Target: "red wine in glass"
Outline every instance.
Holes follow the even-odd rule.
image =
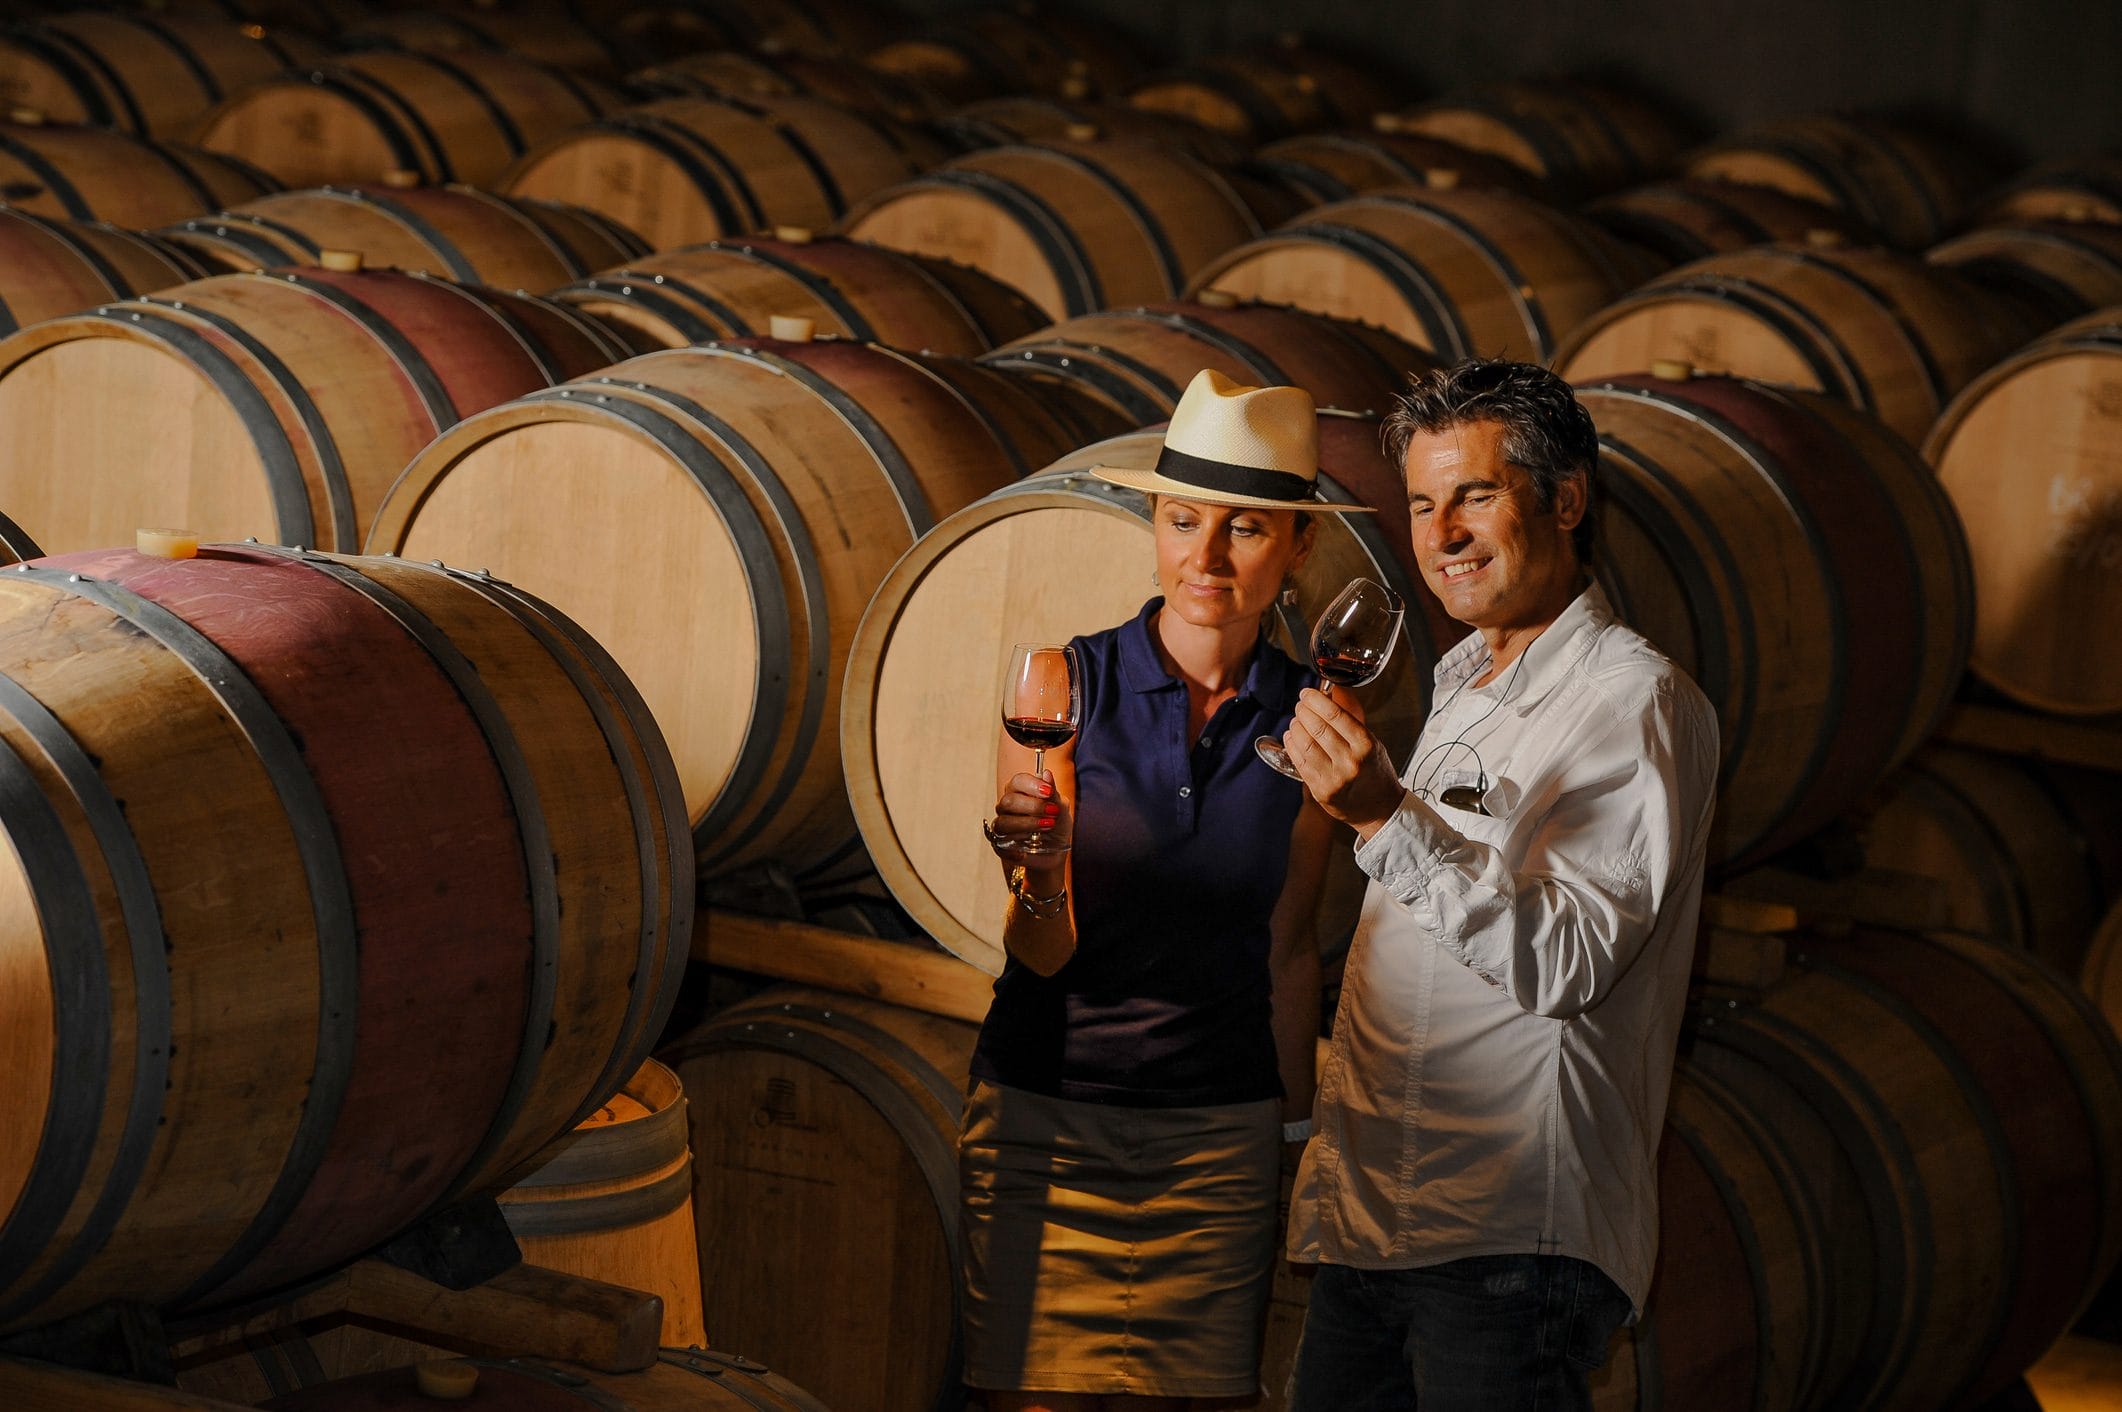
[[[1034,751],[1033,774],[1042,773],[1044,751],[1065,745],[1075,734],[1079,718],[1078,672],[1073,648],[1065,645],[1017,644],[1002,693],[1002,724],[1013,741]],[[1025,834],[999,833],[993,821],[986,827],[989,840],[1019,855],[1056,854],[1067,851],[1067,844],[1056,844],[1037,831]]]
[[[1383,670],[1398,639],[1404,617],[1404,603],[1398,595],[1369,579],[1354,579],[1331,602],[1315,626],[1311,646],[1313,665],[1329,698],[1334,686],[1359,687],[1375,679]],[[1292,778],[1300,778],[1277,737],[1264,735],[1255,739],[1256,752],[1267,765]]]

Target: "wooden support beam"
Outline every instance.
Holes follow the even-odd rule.
[[[186,1393],[172,1387],[131,1381],[27,1360],[0,1357],[0,1407],[45,1412],[246,1412],[240,1405]]]
[[[1941,722],[1935,738],[1996,753],[2031,757],[2122,774],[2122,729],[2110,720],[2097,722],[2058,717],[1999,707],[1961,703],[1951,708]]]
[[[438,1345],[504,1356],[528,1355],[555,1361],[573,1362],[606,1372],[637,1371],[655,1361],[660,1344],[662,1301],[657,1296],[524,1263],[467,1290],[450,1290],[396,1266],[371,1258],[351,1267],[346,1311],[354,1317],[406,1332]]]
[[[698,912],[691,953],[694,959],[737,970],[868,997],[924,1012],[975,1023],[984,1019],[992,999],[992,979],[984,971],[927,944],[879,940],[799,923],[704,907]]]

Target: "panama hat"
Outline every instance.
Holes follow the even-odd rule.
[[[1294,386],[1257,387],[1238,384],[1211,368],[1197,372],[1173,411],[1156,465],[1148,470],[1096,465],[1090,472],[1111,483],[1147,493],[1168,495],[1192,501],[1252,508],[1286,508],[1339,513],[1369,513],[1370,506],[1329,502],[1320,498],[1317,476],[1317,415],[1311,394]]]

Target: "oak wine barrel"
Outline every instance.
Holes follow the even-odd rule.
[[[1823,114],[1772,121],[1717,140],[1684,156],[1681,166],[1688,176],[1767,187],[1841,210],[1897,247],[1913,250],[1931,246],[1955,228],[1991,177],[1970,146],[1871,115]]]
[[[947,950],[990,972],[999,972],[1006,890],[977,824],[992,812],[1000,722],[993,707],[1013,642],[1064,640],[1128,621],[1156,591],[1147,583],[1155,561],[1148,499],[1086,474],[1093,463],[1147,467],[1155,462],[1162,435],[1152,428],[1085,447],[941,520],[879,582],[851,646],[838,726],[847,793],[876,871],[917,924]],[[1410,602],[1402,640],[1380,680],[1363,690],[1371,725],[1402,759],[1417,735],[1437,648],[1415,600],[1427,591],[1409,577],[1372,515],[1319,515],[1316,546],[1296,580],[1298,604],[1276,610],[1270,626],[1279,645],[1303,661],[1313,619],[1352,577],[1365,576],[1391,587]],[[1377,424],[1370,417],[1320,416],[1321,479],[1329,497],[1352,502],[1347,466],[1405,499],[1377,444]],[[1361,874],[1344,858],[1322,906],[1321,941],[1330,948],[1346,937],[1360,899]]]
[[[1831,1232],[1830,1358],[1811,1360],[1806,1407],[1969,1408],[2009,1386],[2074,1320],[2122,1252],[2122,1046],[2074,985],[2027,955],[1972,938],[1861,930],[1841,939],[1804,938],[1787,975],[1755,1004],[1717,1005],[1697,1019],[1683,1065],[1721,1080],[1772,1130],[1812,1156],[1798,1165],[1811,1206]]]
[[[100,549],[17,566],[0,579],[0,763],[15,780],[0,820],[10,940],[3,1024],[10,1115],[0,1141],[0,1329],[30,1327],[117,1298],[166,1309],[204,1307],[260,1294],[344,1264],[460,1194],[491,1190],[638,1068],[665,1019],[690,940],[692,865],[667,752],[632,687],[591,638],[546,605],[494,579],[423,565],[234,544],[179,558]]]
[[[1040,94],[1015,94],[962,105],[940,119],[939,128],[965,149],[1072,140],[1106,139],[1158,143],[1215,166],[1230,167],[1245,161],[1247,146],[1181,116],[1131,107],[1111,101],[1067,100]]]
[[[2122,304],[2122,222],[2030,220],[1981,226],[1929,249],[1926,259],[1953,268],[2024,305],[2039,328],[2048,329],[2106,307]]]
[[[924,138],[889,121],[809,96],[749,98],[678,98],[658,100],[557,135],[523,157],[500,183],[505,192],[576,204],[607,215],[641,234],[657,250],[759,232],[778,225],[824,228],[862,197],[912,175],[941,153]]]
[[[1306,46],[1295,34],[1285,34],[1275,43],[1252,50],[1212,54],[1182,68],[1148,76],[1128,90],[1128,105],[1184,118],[1245,143],[1257,145],[1311,130],[1364,127],[1392,102],[1392,87],[1368,68]]]
[[[560,305],[440,279],[376,271],[305,268],[218,276],[45,321],[0,342],[0,498],[53,553],[107,543],[145,524],[182,524],[212,538],[246,538],[353,551],[394,479],[419,449],[463,416],[624,357],[619,341]]]
[[[864,62],[883,72],[912,79],[961,103],[1003,94],[1042,93],[1074,99],[1116,95],[1141,67],[1132,46],[1075,7],[1020,1],[1010,5],[966,5],[921,31],[869,50]]]
[[[645,243],[604,216],[531,198],[501,196],[465,185],[421,187],[410,172],[376,186],[337,186],[282,192],[163,228],[156,233],[222,270],[241,271],[317,263],[326,248],[356,251],[367,267],[422,272],[503,289],[544,291],[646,252]]]
[[[637,1372],[614,1374],[522,1357],[505,1360],[461,1359],[439,1362],[439,1377],[454,1383],[473,1373],[469,1392],[448,1395],[449,1404],[470,1412],[829,1412],[826,1404],[749,1357],[696,1347],[662,1350],[656,1362]],[[259,1404],[272,1412],[393,1412],[432,1405],[437,1395],[424,1391],[416,1368],[405,1367],[306,1388]]]
[[[1720,802],[1710,841],[1711,866],[1734,869],[1772,854],[1841,814],[1927,736],[1956,688],[1975,608],[1965,538],[1934,479],[1909,447],[1877,422],[1826,397],[1731,378],[1634,375],[1577,388],[1601,435],[1602,526],[1594,565],[1618,612],[1691,675],[1718,709],[1723,759]]]
[[[103,304],[180,285],[208,273],[192,255],[164,240],[105,225],[39,216],[19,208],[0,206],[0,333],[12,334],[22,327]]]
[[[1174,298],[1203,264],[1260,231],[1242,197],[1215,169],[1173,150],[1137,141],[1070,141],[996,148],[970,153],[869,198],[848,215],[840,231],[853,238],[974,266],[1019,289],[1056,320],[1105,308]]]
[[[33,110],[18,109],[0,129],[0,198],[12,207],[44,215],[130,227],[154,226],[254,198],[278,187],[272,179],[234,158],[103,127],[49,123]]]
[[[1682,147],[1679,122],[1659,105],[1633,92],[1580,79],[1500,82],[1395,114],[1402,130],[1430,135],[1513,163],[1564,196],[1580,198],[1648,181],[1663,174]]]
[[[816,333],[964,357],[974,356],[1045,325],[1045,315],[1017,291],[969,267],[784,226],[773,237],[720,241],[658,253],[556,289],[551,297],[605,323],[637,352],[771,332],[776,317],[810,320]]]
[[[695,1158],[695,1203],[708,1325],[717,1339],[781,1368],[832,1407],[868,1407],[875,1412],[926,1412],[960,1394],[957,1136],[976,1027],[866,999],[779,986],[719,1012],[657,1053],[685,1084]]]
[[[1582,218],[1507,191],[1394,187],[1316,208],[1259,239],[1220,254],[1195,275],[1187,292],[1218,290],[1243,300],[1277,303],[1380,326],[1450,362],[1477,356],[1546,361],[1569,331],[1651,275],[1655,262]]]
[[[1977,586],[1978,615],[1970,669],[1994,690],[2036,709],[2076,715],[2100,715],[2122,710],[2122,664],[2087,637],[2087,626],[2112,623],[2122,611],[2122,462],[2113,453],[2122,413],[2122,306],[2117,305],[2066,325],[1993,366],[1965,388],[1931,427],[1923,449],[1968,528]]]
[[[1974,219],[1979,224],[2061,220],[2076,222],[2122,223],[2122,153],[2098,153],[2040,163],[2013,179],[1983,202]]]
[[[2034,767],[2010,757],[1932,744],[1916,754],[1859,807],[1858,826],[1867,865],[1925,878],[1943,900],[1950,929],[2032,952],[2067,975],[2078,973],[2107,898],[2093,851],[2067,805]]]
[[[772,55],[734,50],[715,50],[661,58],[628,78],[632,87],[646,95],[662,97],[696,96],[750,98],[769,96],[807,95],[906,124],[919,124],[941,119],[951,110],[949,102],[911,78],[888,74],[847,56],[777,52]]]
[[[1175,301],[1083,315],[1016,338],[982,360],[992,367],[1046,383],[1065,385],[1101,402],[1134,426],[1168,420],[1191,377],[1204,368],[1213,368],[1241,384],[1303,386],[1319,407],[1383,415],[1414,376],[1437,365],[1434,358],[1382,329],[1290,308],[1214,299],[1207,301]]]
[[[1340,201],[1382,187],[1416,186],[1502,190],[1529,196],[1538,194],[1539,180],[1501,158],[1424,134],[1402,130],[1398,120],[1382,114],[1373,129],[1304,133],[1262,146],[1252,166],[1310,193],[1317,202]]]
[[[1954,394],[2035,331],[2021,311],[1952,270],[1886,249],[1842,246],[1831,241],[1756,247],[1715,255],[1672,270],[1593,313],[1563,338],[1553,353],[1553,367],[1574,382],[1639,371],[1665,359],[1701,369],[1830,393],[1874,414],[1910,442],[1920,442]]]
[[[627,47],[636,64],[650,64],[671,56],[712,49],[738,49],[774,55],[862,55],[905,30],[906,16],[898,5],[870,0],[624,0],[600,11],[600,17]]]
[[[759,339],[660,351],[624,361],[591,380],[533,395],[469,418],[414,457],[375,520],[370,550],[484,565],[556,603],[600,638],[640,687],[673,747],[707,875],[768,861],[797,874],[822,875],[858,847],[841,774],[836,716],[848,641],[876,583],[919,535],[951,512],[1080,442],[1081,428],[1063,422],[1021,382],[971,363],[834,339],[797,342]]]
[[[342,53],[325,62],[252,85],[217,108],[199,132],[200,145],[242,157],[289,187],[371,182],[394,170],[416,171],[425,182],[493,187],[514,160],[545,139],[618,108],[619,96],[595,81],[500,52],[466,51],[445,57],[395,49]]]
[[[650,1059],[592,1113],[534,1157],[497,1199],[505,1221],[529,1263],[657,1295],[663,1304],[662,1342],[673,1347],[707,1346],[701,1311],[701,1282],[692,1206],[693,1179],[684,1094],[676,1074]]]
[[[462,4],[423,10],[401,9],[375,13],[339,36],[342,48],[385,47],[433,53],[448,57],[467,51],[505,52],[544,65],[613,79],[626,67],[621,53],[602,23],[592,24],[565,4],[492,3]]]
[[[1589,203],[1584,212],[1619,237],[1652,251],[1676,265],[1726,252],[1774,242],[1806,240],[1814,231],[1826,231],[1845,244],[1861,244],[1877,238],[1853,218],[1825,205],[1770,188],[1696,178],[1677,178],[1612,193]]]
[[[33,108],[59,122],[96,124],[158,138],[188,138],[198,121],[221,101],[293,65],[310,63],[321,56],[321,46],[300,32],[207,17],[161,16],[78,9],[0,32],[0,86],[11,103]]]

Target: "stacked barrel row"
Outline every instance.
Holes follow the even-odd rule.
[[[1321,402],[1328,491],[1389,508],[1399,497],[1370,420],[1408,369],[1477,352],[1557,359],[1606,310],[1675,261],[1745,259],[1719,289],[1766,289],[1808,334],[1856,302],[1872,320],[1795,356],[1809,393],[1677,374],[1640,353],[1594,394],[1613,491],[1601,569],[1616,599],[1719,696],[1728,741],[1725,861],[1764,857],[1832,817],[1926,735],[1956,684],[1978,598],[1952,505],[1874,413],[1902,432],[2077,297],[2099,302],[2100,259],[1981,258],[1986,286],[1867,243],[1933,244],[1958,196],[1938,185],[1897,206],[1879,173],[1922,164],[1848,161],[1879,129],[1826,121],[1706,149],[1683,184],[1648,186],[1678,149],[1669,125],[1609,94],[1506,88],[1408,111],[1319,57],[1285,44],[1148,79],[1076,23],[985,10],[880,48],[860,39],[664,61],[647,104],[624,108],[603,61],[544,50],[536,119],[493,120],[516,59],[462,35],[471,10],[437,25],[389,16],[401,48],[351,52],[225,100],[211,141],[290,184],[146,223],[217,278],[89,312],[0,348],[17,454],[109,471],[80,513],[117,506],[80,544],[117,541],[148,520],[487,567],[564,608],[626,667],[671,742],[684,809],[707,875],[780,874],[820,887],[878,868],[923,928],[965,958],[995,966],[1000,890],[967,822],[987,808],[1000,645],[1110,625],[1139,605],[1149,540],[1141,504],[1081,474],[1087,464],[1153,457],[1156,422],[1197,367],[1309,386]],[[1898,1405],[1885,1390],[1954,1318],[1988,1319],[1982,1353],[1941,1361],[1923,1390],[1945,1397],[2015,1372],[2096,1271],[2059,1268],[2035,1240],[2023,1269],[2059,1276],[2047,1304],[1968,1294],[1986,1249],[1932,1302],[1892,1310],[1864,1266],[1793,1254],[1815,1283],[1872,1311],[1790,1344],[1792,1285],[1756,1286],[1758,1317],[1687,1338],[1689,1347],[1778,1364],[1756,1406]],[[810,1131],[799,1080],[694,1084],[710,1336],[799,1368],[749,1323],[798,1290],[813,1390],[899,1388],[919,1406],[950,1385],[947,1250],[906,1277],[929,1332],[906,1343],[930,1363],[877,1380],[874,1358],[899,1332],[841,1341],[839,1373],[815,1349],[817,1282],[740,1234],[843,1228],[728,1191],[757,1111],[702,1110],[701,1092],[778,1094],[767,1131]],[[1426,598],[1401,515],[1331,531],[1279,634],[1293,645],[1330,592],[1359,572]],[[1427,621],[1375,696],[1378,725],[1403,749],[1417,724],[1428,663],[1456,628]],[[770,1015],[750,1023],[861,1051],[835,1074],[889,1072],[925,1043],[866,1013],[851,1042]],[[934,1082],[857,1084],[864,1105],[951,1120],[949,1063]],[[916,1236],[939,1195],[933,1154],[917,1147],[897,1219]],[[1630,1346],[1644,1386],[1689,1387],[1674,1337]],[[194,448],[184,475],[129,504],[120,489],[179,442]],[[1742,1160],[1689,1099],[1696,1164]],[[2073,1132],[2112,1122],[2098,1095],[2052,1116]],[[448,308],[476,303],[478,334],[431,341]],[[129,418],[64,400],[106,377]],[[2099,249],[2079,226],[2017,249]],[[326,250],[352,246],[371,269],[317,270]],[[1353,872],[1341,880],[1327,928],[1350,922]],[[59,525],[75,487],[22,519]],[[1876,1204],[1877,1247],[1911,1238]],[[471,292],[474,283],[546,291],[551,301]],[[485,40],[531,51],[531,25]],[[331,392],[335,359],[370,368]],[[408,98],[439,75],[451,103]],[[803,1181],[844,1175],[826,1153]]]

